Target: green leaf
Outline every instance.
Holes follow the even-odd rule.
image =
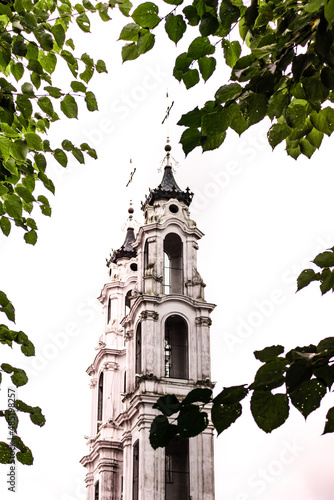
[[[26,132],[25,137],[26,141],[29,148],[31,150],[43,151],[43,143],[41,137],[37,134],[33,132]],[[32,200],[31,200],[29,201],[34,201]]]
[[[200,145],[200,139],[201,135],[198,129],[192,128],[187,128],[183,133],[180,139],[180,143],[182,144],[182,148],[186,156],[196,147]]]
[[[204,114],[202,118],[201,125],[202,136],[206,138],[202,141],[202,145],[203,151],[213,150],[217,148],[221,145],[224,140],[226,136],[226,131],[229,125],[229,118],[227,113],[223,110],[219,110],[218,112]]]
[[[200,71],[204,81],[207,81],[215,70],[216,66],[216,59],[212,57],[201,57],[203,58],[199,58],[198,62]]]
[[[310,118],[312,123],[317,130],[326,134],[329,135],[334,131],[334,109],[330,108],[331,107],[327,107],[317,113],[314,111],[311,113]]]
[[[330,267],[334,266],[334,252],[330,251],[326,251],[317,255],[313,261],[316,265],[322,268],[326,267]]]
[[[189,70],[183,74],[182,78],[187,89],[191,88],[199,82],[199,74],[197,69],[191,69],[193,70]]]
[[[28,119],[31,117],[33,109],[32,106],[30,99],[25,95],[21,94],[20,93],[17,97],[17,102],[16,100],[17,107],[21,112],[24,117],[24,118]]]
[[[213,404],[224,405],[233,405],[240,402],[248,393],[248,389],[243,385],[239,386],[235,386],[223,389],[220,394],[217,395],[213,400]]]
[[[133,60],[137,58],[139,56],[137,46],[135,43],[129,43],[131,44],[126,44],[126,45],[122,47],[122,61],[124,62],[128,60]]]
[[[205,430],[208,425],[208,417],[205,412],[201,412],[199,407],[194,405],[188,405],[180,411],[178,418],[178,427],[180,438],[184,439],[196,436]]]
[[[86,93],[87,88],[86,87],[82,82],[76,81],[72,81],[71,84],[71,88],[72,88],[74,92],[82,92]]]
[[[272,148],[273,149],[287,137],[289,136],[291,132],[291,128],[284,122],[282,123],[277,123],[273,125],[272,126],[269,130],[267,135],[269,143]]]
[[[238,104],[234,102],[232,102],[225,106],[225,110],[227,111],[229,118],[230,127],[237,132],[240,136],[248,127],[248,125],[245,118],[240,110],[240,108]]]
[[[15,219],[20,219],[22,216],[22,201],[17,195],[13,194],[12,195],[8,195],[8,196],[4,203],[4,207],[10,217],[12,217]]]
[[[56,41],[57,45],[61,48],[63,45],[65,41],[65,32],[63,27],[60,23],[56,23],[51,27],[51,31]]]
[[[47,163],[45,158],[43,154],[39,153],[35,153],[34,159],[38,170],[44,172],[46,168]]]
[[[7,444],[3,442],[0,442],[0,463],[4,464],[8,464],[13,463],[13,452],[10,446]]]
[[[264,94],[251,93],[244,101],[244,105],[245,105],[243,110],[246,116],[249,126],[259,122],[266,116],[268,104],[268,100]]]
[[[222,39],[222,46],[224,50],[224,54],[225,60],[227,65],[233,68],[240,56],[241,52],[241,47],[239,42],[238,41],[234,41],[230,42],[226,39]]]
[[[321,382],[317,379],[311,379],[311,380],[303,382],[296,390],[290,393],[290,398],[292,403],[302,414],[306,419],[309,414],[319,407],[322,399],[326,393],[326,386]]]
[[[87,91],[85,95],[85,100],[87,107],[88,110],[90,111],[94,111],[98,110],[98,106],[94,93],[90,91]]]
[[[207,388],[197,388],[192,390],[191,390],[183,400],[182,403],[183,406],[186,405],[196,402],[200,402],[206,404],[210,402],[212,394],[212,390]]]
[[[73,156],[77,159],[80,164],[84,164],[85,162],[83,154],[81,150],[77,148],[73,148],[72,152]]]
[[[230,100],[236,99],[241,93],[243,89],[242,88],[238,83],[233,83],[222,86],[218,89],[215,95],[215,99],[220,103],[224,103]]]
[[[17,431],[18,422],[18,418],[16,412],[13,410],[5,410],[4,415],[5,413],[5,419],[8,424],[8,427],[15,432]]]
[[[63,93],[60,88],[49,86],[44,87],[44,88],[49,94],[52,97],[56,98],[56,99],[60,98],[63,94]]]
[[[221,22],[221,29],[222,27],[221,34],[222,36],[226,36],[230,31],[232,27],[233,23],[238,22],[240,14],[240,9],[234,4],[236,3],[229,0],[223,0],[220,6],[219,14]]]
[[[216,31],[219,27],[219,23],[217,18],[215,14],[211,11],[203,15],[200,22],[199,30],[202,36],[207,36],[215,34]]]
[[[9,219],[7,217],[3,216],[2,216],[0,220],[0,226],[3,233],[4,234],[7,236],[9,235],[11,228],[11,223]]]
[[[30,414],[30,418],[32,422],[40,427],[44,426],[46,421],[45,416],[41,413],[41,409],[38,407],[34,407],[34,411]]]
[[[57,62],[57,58],[55,54],[54,53],[48,52],[44,53],[44,51],[40,51],[39,54],[38,59],[41,64],[43,68],[47,73],[51,74],[54,72]]]
[[[12,373],[14,369],[12,366],[6,363],[2,363],[1,365],[1,369],[6,373]],[[4,293],[2,292],[0,292],[0,293]]]
[[[129,15],[129,13],[133,5],[132,4],[129,0],[118,0],[118,4],[119,8],[123,15],[128,17]],[[101,11],[100,10],[100,15],[101,15]],[[102,18],[104,20],[102,16],[101,16]]]
[[[35,199],[33,195],[31,193],[25,186],[19,184],[15,187],[15,191],[25,202],[29,203],[35,201]]]
[[[11,379],[13,383],[16,387],[19,387],[24,385],[28,382],[28,378],[24,370],[16,368],[14,368],[14,372],[12,376],[11,375]]]
[[[37,241],[37,234],[35,230],[30,230],[24,234],[24,238],[27,244],[35,245],[35,244]]]
[[[197,128],[201,126],[201,119],[203,115],[203,111],[198,109],[198,107],[195,108],[195,109],[181,116],[181,118],[177,124],[189,127]]]
[[[137,7],[132,14],[132,19],[139,25],[144,28],[152,29],[159,24],[161,19],[158,15],[158,9],[157,5],[151,2],[144,2]]]
[[[120,34],[119,38],[120,40],[131,41],[135,42],[138,40],[139,32],[141,28],[138,24],[134,23],[129,23],[125,26],[124,26]]]
[[[146,32],[144,33],[140,33],[139,36],[137,44],[138,55],[145,53],[153,48],[155,41],[155,36],[152,34],[147,30],[142,30]]]
[[[78,108],[77,104],[75,100],[71,95],[67,94],[61,102],[60,106],[63,113],[69,118],[77,118],[78,112]]]
[[[1,312],[5,313],[7,317],[10,321],[15,322],[15,311],[14,307],[7,297],[5,293],[1,291],[0,292],[0,312]],[[0,368],[4,369],[2,364]]]
[[[84,32],[90,32],[90,21],[88,17],[85,13],[81,13],[76,19],[76,22],[80,29]]]
[[[65,168],[67,165],[68,161],[66,153],[62,150],[58,148],[54,151],[54,156],[57,161]]]
[[[170,440],[177,434],[178,430],[176,425],[169,424],[168,419],[165,415],[158,415],[153,421],[151,425],[149,439],[150,439],[150,443],[153,449],[157,449],[159,447],[163,447],[167,446]]]
[[[273,395],[270,391],[254,390],[251,400],[251,411],[254,419],[259,428],[268,433],[280,426],[285,422],[289,414],[289,405],[287,396],[284,394],[277,394]]]
[[[183,19],[183,15],[175,15],[171,13],[166,16],[165,29],[168,36],[176,45],[178,42],[183,36],[186,30],[186,24]]]
[[[25,161],[29,149],[27,144],[25,140],[21,139],[19,139],[11,143],[10,149],[10,153],[13,157],[15,159],[21,161]]]
[[[198,37],[193,40],[189,46],[188,51],[188,56],[192,58],[193,59],[198,59],[205,56],[213,54],[215,51],[215,47],[212,45],[207,37]]]
[[[323,434],[330,433],[334,432],[334,407],[333,407],[329,409],[326,416],[326,421],[324,430]]]
[[[44,96],[45,97],[40,97],[37,102],[39,106],[42,110],[43,111],[51,117],[55,114],[54,113],[53,106],[51,101],[48,97]]]
[[[329,24],[332,24],[334,21],[334,0],[328,0],[325,5],[324,8],[324,13],[325,17]]]
[[[167,394],[169,395],[161,396],[153,406],[154,409],[157,409],[163,413],[167,417],[179,411],[181,407],[180,403],[175,395],[171,395]]]
[[[286,368],[286,360],[282,358],[276,358],[271,361],[266,362],[265,365],[261,366],[258,370],[255,377],[253,384],[251,384],[250,388],[265,390],[270,390],[280,386],[284,383],[284,375]]]
[[[20,62],[15,63],[13,62],[11,67],[11,71],[16,81],[19,81],[22,77],[24,73],[24,68],[22,63]]]
[[[199,23],[200,19],[200,17],[196,8],[192,5],[187,5],[183,10],[183,12],[188,21],[188,22],[191,26],[195,26]]]
[[[286,385],[288,393],[290,393],[297,389],[302,383],[310,379],[312,375],[313,371],[312,367],[309,360],[305,359],[296,359],[289,367],[286,372]]]
[[[217,431],[218,435],[226,429],[240,417],[242,412],[242,407],[240,403],[237,403],[229,405],[222,406],[216,403],[212,406],[211,413],[212,422],[214,426]]]
[[[284,347],[280,345],[274,345],[276,346],[267,347],[263,349],[260,351],[255,351],[254,354],[255,358],[261,361],[262,362],[266,362],[274,360],[278,356],[284,352]]]
[[[96,71],[99,73],[108,73],[105,62],[103,60],[99,59],[96,64]]]

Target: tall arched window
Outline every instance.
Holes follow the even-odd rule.
[[[108,303],[107,318],[107,323],[109,324],[111,320],[111,299],[109,296]]]
[[[99,482],[98,480],[95,484],[94,495],[94,500],[99,500]]]
[[[165,376],[173,378],[188,379],[188,329],[186,321],[181,317],[177,315],[173,315],[168,317],[165,323]]]
[[[133,494],[132,496],[133,500],[138,500],[139,494],[139,441],[136,441],[136,442],[133,447]]]
[[[136,348],[135,370],[135,374],[139,374],[139,376],[142,372],[142,356],[141,352],[142,342],[142,334],[141,323],[139,323],[137,327],[136,334],[136,345],[135,350]]]
[[[177,293],[183,293],[183,273],[182,240],[176,233],[170,233],[165,237],[164,244],[164,294]]]
[[[144,274],[148,266],[149,262],[149,244],[147,240],[146,240],[144,248]]]
[[[97,432],[99,429],[101,421],[102,423],[103,409],[103,381],[104,383],[103,377],[103,373],[102,371],[99,378],[98,389],[98,396],[97,415]]]
[[[189,468],[189,445],[188,440],[181,440],[177,437],[172,439],[166,448],[165,455],[165,500],[184,500],[190,497]]]
[[[131,306],[130,299],[130,298],[132,294],[132,290],[129,290],[126,295],[125,298],[125,316],[127,316],[129,314]]]

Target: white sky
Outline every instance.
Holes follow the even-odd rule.
[[[18,466],[16,500],[84,500],[84,469],[78,462],[86,452],[84,436],[90,433],[90,399],[89,378],[85,371],[94,358],[94,346],[102,330],[102,316],[97,297],[108,275],[105,260],[112,248],[118,248],[125,238],[121,230],[126,218],[130,198],[134,201],[136,221],[142,222],[139,206],[150,188],[159,185],[162,173],[157,171],[163,156],[167,130],[161,124],[167,104],[165,94],[167,87],[175,103],[170,122],[172,153],[180,165],[175,177],[182,188],[189,186],[196,194],[190,211],[205,235],[200,244],[198,269],[207,285],[206,299],[218,305],[212,316],[212,377],[218,388],[250,382],[259,365],[252,354],[254,350],[280,343],[288,348],[313,343],[333,334],[333,296],[322,297],[316,284],[295,295],[295,278],[316,254],[334,244],[332,208],[334,178],[331,139],[327,140],[311,161],[301,157],[297,162],[287,156],[281,146],[273,154],[266,140],[267,122],[252,128],[240,138],[232,131],[219,151],[208,153],[192,152],[186,160],[178,143],[181,128],[175,125],[181,114],[208,100],[217,88],[226,82],[228,74],[221,63],[213,80],[187,91],[171,75],[173,63],[182,46],[176,51],[171,43],[158,43],[157,49],[136,61],[121,64],[119,35],[121,23],[116,19],[107,24],[95,23],[92,35],[80,37],[83,52],[106,61],[110,74],[96,76],[92,83],[99,102],[99,113],[86,113],[82,104],[78,121],[62,120],[54,125],[50,138],[52,146],[66,137],[77,144],[87,141],[98,149],[99,161],[87,161],[85,167],[75,163],[65,170],[56,163],[50,165],[49,174],[56,184],[56,197],[49,196],[54,213],[50,219],[35,213],[39,231],[38,243],[34,248],[25,244],[21,232],[15,229],[8,239],[0,235],[1,262],[0,267],[1,287],[16,306],[17,328],[24,330],[37,346],[37,359],[29,359],[3,346],[1,360],[25,366],[30,378],[28,385],[17,390],[17,397],[32,405],[40,405],[47,419],[46,427],[39,429],[22,415],[19,427],[21,437],[33,450],[36,462],[32,467]],[[330,500],[333,492],[333,436],[321,436],[327,410],[333,403],[333,395],[328,395],[321,409],[309,417],[307,424],[294,408],[288,423],[268,436],[258,429],[250,415],[248,401],[243,416],[216,440],[216,500],[277,500],[283,498],[298,500]],[[2,465],[0,481],[1,498],[13,498],[5,483],[8,466]],[[134,166],[137,170],[129,188],[125,187]],[[6,425],[0,422],[1,437],[7,434]],[[6,399],[4,383],[0,397]]]

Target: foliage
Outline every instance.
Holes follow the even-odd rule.
[[[211,410],[211,421],[218,434],[225,430],[241,416],[242,412],[241,402],[247,395],[251,395],[250,404],[251,413],[259,428],[268,433],[284,424],[288,417],[291,405],[298,409],[305,418],[320,406],[322,399],[331,389],[334,383],[334,336],[322,340],[316,345],[297,347],[284,354],[284,347],[280,345],[268,347],[254,353],[255,357],[264,364],[257,370],[254,380],[250,385],[243,385],[225,388],[213,399],[211,389],[206,388],[192,390],[181,403],[174,395],[161,396],[153,407],[163,413],[155,418],[151,426],[150,441],[153,448],[164,447],[177,434],[182,438],[196,436],[208,426],[210,421],[207,412]],[[320,289],[323,294],[330,290],[334,291],[334,247],[315,256],[314,262],[322,271],[317,273],[312,269],[304,270],[297,279],[297,292],[314,281],[320,281]],[[323,434],[334,432],[334,406],[327,413]],[[168,417],[178,414],[170,423]]]
[[[268,141],[273,149],[285,139],[287,153],[296,159],[301,153],[310,158],[316,149],[320,147],[324,134],[331,135],[334,129],[334,110],[331,104],[334,100],[334,0],[252,0],[247,7],[242,0],[194,0],[164,0],[164,4],[172,4],[170,12],[164,16],[160,16],[158,6],[151,2],[143,2],[131,14],[132,22],[124,26],[119,38],[128,42],[122,49],[123,61],[134,59],[151,49],[154,44],[153,29],[163,22],[168,37],[177,44],[187,30],[195,27],[196,35],[185,52],[176,57],[173,75],[189,89],[194,86],[202,79],[206,81],[215,73],[216,62],[224,56],[226,64],[231,68],[230,83],[223,83],[212,98],[201,108],[196,108],[182,116],[178,124],[186,127],[180,141],[186,154],[199,146],[204,151],[217,149],[225,139],[227,130],[231,128],[240,135],[252,125],[268,116],[272,123],[268,132]]]
[[[57,146],[51,146],[49,140],[45,138],[52,124],[64,116],[71,119],[78,117],[78,97],[82,99],[90,112],[99,108],[94,95],[87,87],[94,73],[107,73],[106,64],[101,60],[94,61],[88,54],[76,55],[74,41],[67,36],[70,25],[73,21],[85,33],[90,31],[89,13],[98,12],[103,21],[110,20],[108,10],[117,4],[124,15],[131,6],[129,0],[121,0],[106,4],[99,2],[95,6],[88,0],[73,4],[68,0],[5,0],[0,3],[0,215],[0,228],[5,237],[10,234],[13,223],[24,230],[25,243],[35,245],[37,238],[37,224],[30,214],[37,205],[45,216],[51,216],[51,208],[48,198],[41,193],[41,185],[54,195],[54,185],[47,173],[47,163],[55,160],[63,167],[67,167],[69,152],[81,164],[85,162],[85,155],[96,158],[96,152],[86,143],[76,146],[66,138]],[[11,402],[8,409],[0,411],[0,417],[5,417],[11,437],[9,443],[0,442],[0,463],[13,463],[16,457],[22,464],[33,464],[33,454],[17,435],[18,421],[18,412],[28,413],[34,425],[43,426],[45,419],[39,407],[33,407],[15,398],[15,391],[8,388],[8,397]],[[15,343],[21,346],[22,354],[32,357],[35,353],[34,345],[23,331],[15,331],[1,323],[0,328],[0,343],[12,347]],[[3,382],[3,374],[7,374],[16,388],[25,385],[29,379],[24,370],[2,362],[0,369],[0,383]],[[15,322],[15,309],[4,292],[0,292],[0,312],[4,313],[10,322]],[[70,72],[63,89],[53,85],[54,75],[63,76],[65,64]]]
[[[17,430],[19,421],[18,415],[18,411],[29,413],[31,421],[36,425],[41,426],[45,425],[45,418],[39,407],[33,407],[28,405],[22,401],[16,399],[15,389],[7,388],[8,409],[0,411],[0,417],[4,417],[8,425],[9,435],[9,444],[4,442],[0,442],[0,463],[15,463],[15,458],[23,464],[31,465],[33,462],[33,456],[30,449],[24,444],[17,434]],[[20,345],[22,353],[26,356],[34,356],[35,349],[33,344],[24,332],[12,330],[3,324],[0,324],[0,343],[12,347],[14,343]],[[9,374],[12,384],[17,387],[21,387],[28,382],[28,378],[24,370],[14,367],[7,363],[2,363],[0,367],[0,383],[3,383],[3,374]],[[15,311],[13,306],[4,292],[0,292],[0,312],[4,313],[9,321],[15,322]]]

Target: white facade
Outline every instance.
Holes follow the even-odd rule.
[[[157,413],[152,407],[159,397],[166,394],[174,394],[181,400],[195,387],[212,387],[210,365],[210,314],[215,305],[205,301],[203,280],[197,270],[198,240],[203,236],[190,216],[188,207],[192,196],[189,190],[181,191],[175,183],[167,155],[167,164],[162,182],[156,190],[151,191],[144,204],[145,222],[136,236],[130,226],[123,246],[109,260],[110,280],[105,285],[99,298],[103,306],[106,330],[99,340],[94,361],[87,371],[91,378],[92,398],[91,437],[88,441],[89,453],[80,461],[87,469],[87,500],[214,500],[213,430],[211,425],[200,435],[187,441],[176,441],[167,449],[152,450],[149,440],[150,426]]]

